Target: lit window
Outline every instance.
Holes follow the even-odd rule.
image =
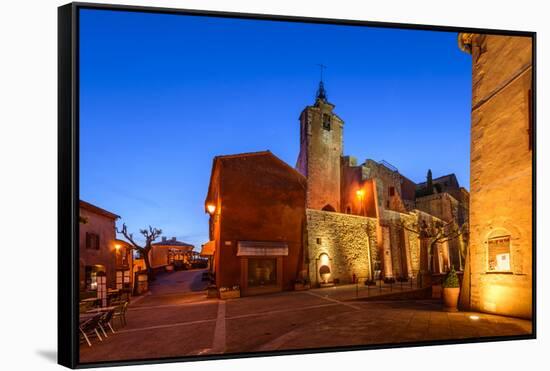
[[[103,266],[97,265],[93,265],[95,266],[86,266],[85,268],[85,272],[86,288],[89,290],[97,290],[97,274],[100,272],[105,272],[105,268]]]
[[[248,287],[268,286],[275,285],[277,284],[277,258],[266,258],[252,258],[248,259]]]
[[[494,272],[511,271],[510,237],[511,236],[502,236],[493,238],[488,240],[488,249],[487,253],[488,263],[488,272]]]

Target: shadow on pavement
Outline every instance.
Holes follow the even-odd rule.
[[[202,278],[202,273],[198,274],[193,277],[193,280],[190,285],[191,291],[195,292],[199,291],[203,291],[206,289],[208,285],[208,281],[203,281]]]

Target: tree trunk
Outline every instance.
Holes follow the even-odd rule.
[[[150,263],[149,258],[149,253],[150,249],[144,249],[143,256],[147,272],[148,279],[150,282],[155,280],[155,275]]]
[[[431,242],[429,248],[429,260],[428,262],[429,266],[428,268],[429,272],[433,274],[435,269],[435,254],[434,254],[436,243],[437,245],[437,240],[435,240]]]

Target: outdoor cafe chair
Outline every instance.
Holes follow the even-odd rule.
[[[126,324],[126,313],[128,305],[128,301],[127,301],[117,307],[114,312],[113,318],[117,318],[120,322],[121,326],[125,326]]]
[[[112,332],[114,335],[115,331],[111,324],[115,310],[116,309],[111,309],[111,310],[104,312],[101,317],[98,323],[101,329],[105,336],[105,337],[109,337],[108,336],[105,330],[105,327],[108,327]]]
[[[90,348],[92,345],[90,341],[90,337],[94,335],[102,342],[102,338],[98,330],[100,320],[104,313],[100,313],[85,321],[79,325],[79,330]]]
[[[113,305],[113,303],[120,302],[121,300],[121,296],[120,292],[114,292],[108,294],[108,298],[110,305]]]

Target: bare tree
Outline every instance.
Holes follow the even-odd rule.
[[[149,259],[149,253],[152,248],[152,242],[156,240],[162,233],[163,230],[149,226],[148,229],[140,229],[139,231],[145,238],[145,244],[146,245],[142,246],[136,243],[133,237],[133,233],[128,233],[127,227],[124,222],[120,231],[117,228],[117,232],[121,234],[129,241],[132,246],[132,249],[139,251],[144,260],[147,272],[148,278],[151,281],[155,279],[154,272],[152,269]]]
[[[438,244],[448,242],[459,238],[462,236],[466,238],[468,231],[468,221],[459,226],[455,219],[454,214],[450,221],[446,222],[438,219],[434,220],[432,217],[428,223],[425,218],[421,218],[420,222],[408,223],[402,220],[399,224],[399,227],[416,234],[422,239],[426,239],[428,243],[428,271],[433,271],[434,263],[434,253],[435,249]],[[459,251],[463,262],[466,254],[465,247],[461,245],[461,251]]]

